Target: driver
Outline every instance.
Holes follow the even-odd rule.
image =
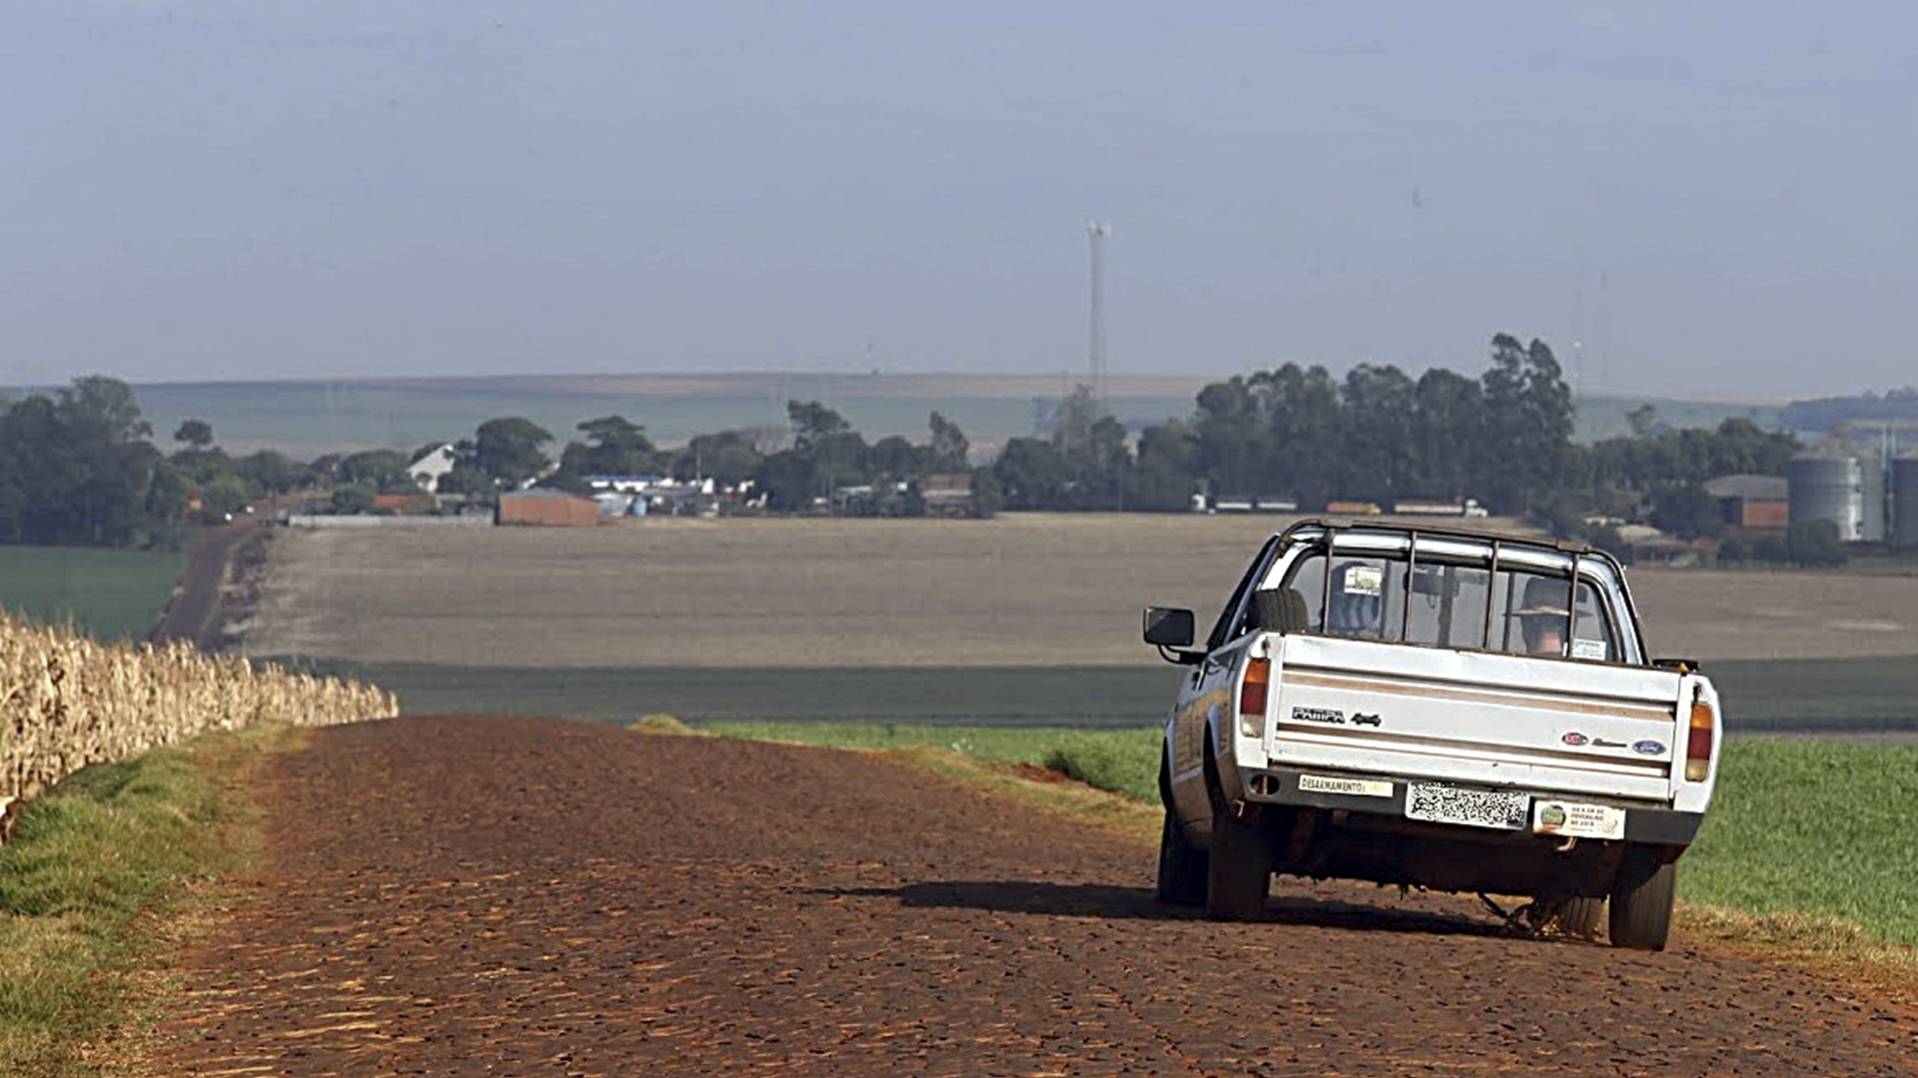
[[[1566,634],[1569,618],[1568,598],[1569,588],[1567,584],[1541,577],[1535,577],[1527,582],[1524,592],[1522,608],[1514,614],[1519,620],[1527,655],[1562,657],[1566,654]]]

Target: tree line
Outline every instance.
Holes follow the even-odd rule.
[[[216,520],[264,496],[291,491],[314,482],[314,470],[272,450],[233,459],[212,445],[212,429],[201,421],[187,421],[174,433],[178,450],[168,455],[150,440],[154,430],[142,415],[130,388],[116,379],[96,376],[80,378],[53,394],[36,394],[14,402],[0,400],[0,543],[19,543],[165,547],[177,544],[182,526],[196,515]]]
[[[1645,519],[1686,538],[1717,533],[1719,517],[1702,481],[1726,473],[1782,474],[1797,440],[1737,418],[1710,429],[1666,429],[1648,408],[1632,414],[1632,434],[1582,446],[1571,441],[1576,408],[1561,367],[1547,343],[1502,333],[1491,338],[1487,366],[1476,377],[1435,366],[1415,378],[1395,365],[1363,363],[1338,378],[1322,366],[1283,365],[1206,385],[1190,414],[1129,430],[1083,385],[1059,401],[1044,432],[1008,440],[989,464],[972,464],[968,439],[956,423],[933,411],[923,441],[890,435],[869,443],[841,414],[819,401],[789,401],[786,429],[740,429],[701,434],[676,449],[661,448],[639,424],[616,414],[585,420],[565,443],[525,417],[494,417],[451,446],[452,468],[436,491],[483,502],[532,483],[585,492],[591,475],[658,475],[751,486],[772,511],[805,511],[846,487],[871,487],[864,511],[904,515],[919,512],[918,491],[932,475],[967,474],[979,509],[1185,511],[1196,494],[1283,497],[1312,512],[1332,501],[1478,500],[1495,513],[1533,517],[1563,534],[1610,539],[1590,518]],[[300,489],[325,490],[339,512],[366,511],[380,494],[419,493],[408,466],[438,443],[408,454],[386,449],[327,455],[303,464],[271,450],[233,458],[217,447],[208,424],[190,419],[174,432],[175,450],[158,449],[127,385],[91,376],[57,392],[0,405],[0,542],[163,545],[196,513],[215,519],[255,499]]]
[[[1491,339],[1488,367],[1475,378],[1436,366],[1415,378],[1394,365],[1361,364],[1339,379],[1321,366],[1286,365],[1210,384],[1200,390],[1193,415],[1142,428],[1135,439],[1082,388],[1061,403],[1049,436],[1011,439],[992,468],[1009,509],[1184,510],[1194,493],[1276,497],[1316,512],[1333,500],[1373,502],[1388,510],[1399,501],[1476,499],[1496,513],[1537,518],[1568,534],[1582,530],[1585,516],[1667,516],[1689,537],[1713,526],[1686,516],[1717,509],[1701,488],[1706,478],[1738,472],[1780,475],[1800,444],[1788,433],[1765,431],[1747,419],[1728,419],[1714,429],[1667,429],[1649,409],[1635,413],[1633,434],[1584,445],[1572,442],[1576,405],[1550,345],[1501,333]]]

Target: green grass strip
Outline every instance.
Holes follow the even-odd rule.
[[[1159,729],[1085,730],[1055,728],[965,727],[891,723],[729,722],[704,725],[697,728],[725,736],[871,750],[929,747],[948,749],[986,760],[1030,764],[1053,770],[1093,786],[1143,800],[1157,802]]]
[[[1918,812],[1918,746],[1857,744],[1801,739],[1733,739],[1722,762],[1714,803],[1697,843],[1680,864],[1681,897],[1759,914],[1812,913],[1852,921],[1874,937],[1898,944],[1918,944],[1918,832],[1914,832],[1914,814]]]
[[[252,810],[240,781],[266,739],[284,735],[278,728],[260,728],[240,733],[208,735],[176,749],[159,750],[125,762],[93,766],[75,774],[22,812],[10,841],[0,849],[0,1074],[96,1073],[109,1067],[99,1045],[111,1034],[139,1026],[147,1003],[132,978],[164,946],[160,920],[192,910],[195,882],[238,867],[250,851]]]

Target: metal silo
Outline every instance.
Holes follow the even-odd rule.
[[[1889,537],[1886,499],[1887,485],[1886,467],[1887,462],[1880,451],[1865,451],[1858,456],[1861,477],[1862,509],[1860,539],[1865,542],[1884,543]]]
[[[1856,542],[1862,538],[1865,519],[1863,467],[1857,457],[1839,453],[1803,453],[1788,462],[1788,493],[1791,522],[1796,523],[1817,520],[1827,520],[1836,524],[1841,542]]]
[[[1893,461],[1892,468],[1892,503],[1894,518],[1893,542],[1900,547],[1918,547],[1918,454],[1909,454]]]

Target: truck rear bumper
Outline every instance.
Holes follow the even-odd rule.
[[[1341,771],[1276,769],[1239,769],[1245,800],[1257,803],[1307,807],[1412,821],[1407,816],[1408,783],[1406,779]],[[1543,791],[1522,790],[1531,801],[1571,801],[1620,809],[1625,813],[1623,841],[1676,846],[1687,846],[1694,840],[1703,816],[1644,802]],[[1460,826],[1454,829],[1462,835],[1478,832],[1490,841],[1535,835],[1530,829],[1480,829]],[[1364,786],[1366,793],[1330,792],[1324,787],[1341,783]],[[1301,789],[1302,776],[1317,778],[1319,789]]]

